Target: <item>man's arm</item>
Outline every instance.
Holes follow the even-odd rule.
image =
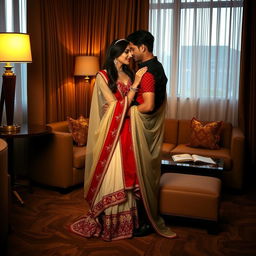
[[[141,81],[139,90],[141,90],[142,94],[139,95],[141,95],[143,100],[140,99],[138,102],[139,102],[139,105],[137,105],[137,108],[139,112],[144,113],[148,113],[154,110],[155,104],[155,82],[154,78],[152,74],[148,72],[146,72],[142,78]],[[128,112],[128,115],[130,115],[130,109]]]
[[[142,94],[142,95],[144,102],[141,104],[137,106],[138,111],[142,113],[147,113],[153,111],[153,110],[155,106],[155,93],[153,92],[146,92]]]
[[[153,111],[155,106],[155,81],[154,77],[151,73],[147,72],[142,78],[141,83],[142,94],[143,102],[137,107],[139,112],[143,113],[147,113]]]

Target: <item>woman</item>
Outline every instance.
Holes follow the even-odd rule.
[[[104,240],[109,241],[132,237],[134,228],[138,228],[138,219],[136,203],[136,198],[139,189],[134,151],[131,133],[130,119],[127,114],[132,101],[136,93],[142,76],[147,71],[146,67],[139,70],[134,76],[128,65],[132,56],[129,47],[129,42],[123,39],[112,42],[108,50],[104,69],[97,74],[92,100],[90,116],[86,159],[85,182],[85,197],[90,207],[88,213],[78,221],[71,225],[71,230],[80,235],[87,237],[100,237]]]

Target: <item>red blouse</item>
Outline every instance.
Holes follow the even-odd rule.
[[[143,75],[141,81],[138,93],[136,100],[139,104],[142,104],[144,102],[142,94],[146,92],[155,92],[155,81],[154,77],[151,73],[147,72]]]

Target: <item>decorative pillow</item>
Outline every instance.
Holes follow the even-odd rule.
[[[200,147],[210,149],[219,149],[220,133],[220,129],[222,125],[222,121],[209,122],[205,124],[195,118],[194,117],[191,121],[191,135],[190,142],[187,146],[194,147]]]
[[[87,140],[88,128],[88,119],[84,118],[82,115],[76,120],[70,117],[67,118],[69,130],[72,134],[73,139],[75,143],[79,146],[83,146],[86,145]]]

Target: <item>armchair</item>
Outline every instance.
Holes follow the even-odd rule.
[[[2,249],[6,247],[8,231],[8,222],[9,200],[9,183],[7,166],[8,154],[8,149],[7,144],[4,140],[0,139],[0,228],[0,252],[4,253],[3,252]]]
[[[40,141],[38,149],[36,153],[32,152],[33,157],[30,163],[30,177],[32,181],[36,181],[38,183],[55,187],[62,189],[66,189],[71,187],[75,185],[83,183],[84,177],[86,146],[80,147],[74,145],[72,135],[68,129],[68,121],[61,121],[63,122],[58,122],[47,124],[47,127],[51,133],[47,140],[45,138]],[[29,148],[36,148],[33,146]]]

